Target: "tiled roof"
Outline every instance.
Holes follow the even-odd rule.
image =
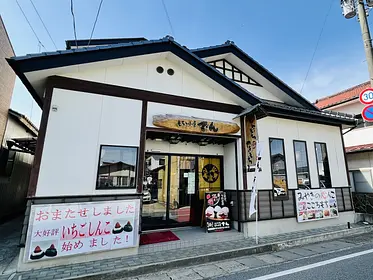
[[[372,151],[373,149],[373,143],[371,144],[366,144],[354,146],[346,147],[345,149],[346,153],[353,153],[357,152]]]
[[[330,96],[325,97],[317,100],[314,104],[314,105],[320,109],[323,109],[337,105],[354,99],[358,98],[360,93],[365,89],[370,87],[370,82],[366,82],[345,90]]]

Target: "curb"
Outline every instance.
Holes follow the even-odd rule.
[[[214,253],[187,258],[183,258],[160,263],[155,263],[147,265],[136,266],[128,268],[121,268],[117,270],[105,271],[93,274],[81,276],[77,276],[66,278],[64,279],[101,280],[105,280],[113,278],[132,277],[150,273],[155,273],[163,270],[201,264],[218,261],[223,259],[227,259],[246,256],[255,254],[282,250],[288,248],[330,240],[372,232],[373,230],[373,226],[366,226],[362,227],[341,230],[336,232],[332,232],[314,235],[309,237],[304,237],[283,241],[276,242],[268,244],[263,244],[256,246],[247,247],[237,250],[231,250],[218,253]]]

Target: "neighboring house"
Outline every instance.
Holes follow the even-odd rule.
[[[88,238],[79,239],[90,254],[79,255],[75,250],[64,256],[34,262],[29,256],[40,251],[38,241],[33,243],[34,234],[27,234],[26,225],[20,242],[26,246],[21,249],[19,268],[26,269],[99,259],[138,253],[139,233],[148,226],[161,230],[171,227],[188,226],[200,226],[204,210],[205,192],[224,191],[232,204],[231,215],[234,228],[249,236],[255,235],[255,216],[249,216],[251,189],[254,176],[248,156],[257,149],[252,140],[257,137],[262,148],[261,169],[256,179],[258,190],[258,215],[260,236],[354,222],[354,214],[352,206],[341,131],[355,126],[356,120],[352,115],[323,112],[280,80],[230,41],[216,46],[193,50],[180,46],[171,36],[157,40],[147,40],[143,38],[94,40],[89,48],[86,40],[68,41],[67,50],[9,58],[9,63],[43,110],[33,169],[28,193],[30,207],[26,211],[31,233],[35,225],[60,226],[52,220],[49,209],[68,211],[71,206],[90,209],[111,203],[132,204],[137,206],[130,235],[131,247],[122,245],[116,250],[104,247],[105,252],[91,251]],[[338,201],[338,208],[333,208],[334,218],[330,220],[330,210],[325,212],[328,219],[298,223],[299,217],[312,219],[323,216],[323,210],[308,209],[309,213],[298,214],[296,193],[300,187],[304,188],[306,179],[308,188],[315,189],[320,198],[329,196],[334,206]],[[135,165],[135,184],[112,184],[111,189],[101,188],[97,181],[100,165],[105,162]],[[157,191],[151,198],[162,198],[164,203],[143,204],[143,183],[153,170]],[[54,244],[59,253],[63,251],[61,238],[57,236]],[[250,138],[250,151],[245,149]],[[63,222],[76,222],[69,218]]]
[[[27,117],[9,108],[8,118],[2,146],[0,146],[1,151],[0,186],[1,195],[0,198],[0,221],[21,213],[25,210],[26,204],[26,199],[30,173],[33,161],[37,138],[38,134],[38,130]]]
[[[8,112],[10,105],[12,97],[15,80],[16,76],[4,58],[7,58],[15,55],[15,54],[10,41],[6,30],[3,21],[0,15],[0,143],[2,142],[4,135],[8,117]]]
[[[321,109],[353,114],[359,119],[359,123],[355,128],[344,130],[344,142],[348,165],[349,173],[351,184],[355,192],[364,193],[373,193],[373,122],[366,122],[361,118],[361,113],[365,105],[361,104],[359,100],[359,94],[365,89],[370,88],[370,83],[366,82],[327,97],[322,98],[316,101],[315,105]]]

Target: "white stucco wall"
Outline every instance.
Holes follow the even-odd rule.
[[[50,111],[36,192],[36,196],[90,195],[95,194],[113,194],[134,193],[136,189],[124,190],[95,190],[96,182],[100,145],[139,146],[142,102],[140,101],[99,95],[59,89],[54,89],[52,99],[51,108],[57,106],[57,111]]]
[[[283,104],[283,100],[282,100],[273,94],[271,93],[263,87],[256,86],[243,83],[237,82],[240,86],[246,89],[251,93],[263,99],[265,99],[273,101],[282,102]]]
[[[230,104],[247,104],[236,96],[194,68],[193,68],[185,62],[180,61],[172,54],[149,55],[135,58],[122,59],[115,63],[107,65],[103,63],[92,63],[80,66],[73,72],[60,74],[63,76],[121,86],[141,89],[174,95]],[[163,67],[164,72],[160,74],[155,70],[159,66]],[[174,73],[171,77],[167,72],[168,69],[173,69]]]
[[[230,143],[224,146],[224,155],[225,153],[224,160],[224,165],[223,163],[224,169],[224,189],[227,190],[236,190],[237,183],[236,176],[236,160],[235,147],[235,143]],[[242,155],[240,154],[241,155],[236,155],[238,156]]]
[[[258,189],[272,189],[272,183],[269,144],[269,138],[280,138],[284,139],[288,185],[289,189],[297,189],[297,180],[293,144],[293,140],[302,140],[307,142],[307,146],[308,158],[311,182],[312,187],[319,188],[314,142],[321,142],[326,143],[332,182],[332,187],[343,187],[348,186],[348,181],[345,166],[345,162],[341,136],[339,127],[330,126],[298,121],[269,117],[258,120],[258,125],[259,141],[263,143],[264,147],[263,151],[261,164],[263,171],[258,174]],[[251,188],[254,172],[248,173],[248,187]]]
[[[367,127],[357,128],[350,131],[345,134],[344,135],[344,142],[346,147],[367,144],[372,144],[373,142],[373,126],[369,126]]]

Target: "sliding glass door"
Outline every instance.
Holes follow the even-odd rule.
[[[203,211],[203,201],[205,192],[218,191],[222,190],[222,184],[223,180],[221,166],[222,168],[222,157],[211,157],[184,155],[178,155],[146,154],[145,163],[143,189],[142,231],[144,230],[189,225],[200,225]]]

